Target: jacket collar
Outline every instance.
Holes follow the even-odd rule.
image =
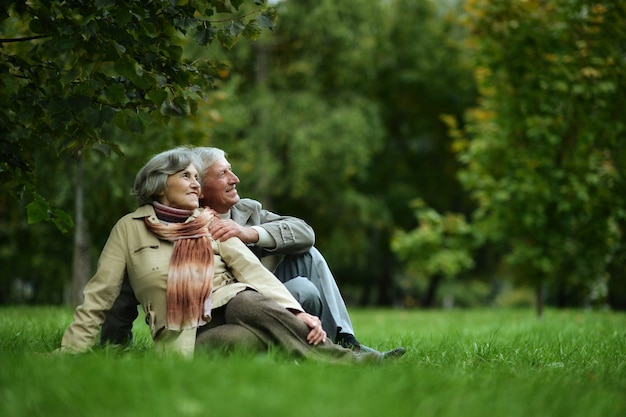
[[[239,224],[246,224],[250,218],[252,214],[252,210],[250,209],[238,207],[236,204],[230,210],[232,220]]]

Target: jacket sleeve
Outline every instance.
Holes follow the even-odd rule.
[[[260,202],[249,199],[245,199],[240,201],[234,208],[249,214],[240,220],[235,217],[232,219],[241,224],[241,220],[245,221],[245,226],[255,226],[262,227],[272,236],[276,243],[276,248],[263,248],[264,251],[270,254],[299,254],[308,251],[315,243],[315,234],[313,228],[303,220],[296,217],[279,215],[263,208]]]
[[[286,308],[298,311],[305,311],[298,302],[280,281],[268,270],[263,265],[257,257],[238,239],[229,239],[225,241],[215,241],[221,258],[238,282],[246,284],[260,293],[272,299],[282,306]]]
[[[104,247],[99,259],[96,273],[86,285],[83,291],[83,303],[75,309],[73,321],[63,335],[60,352],[83,352],[92,347],[96,342],[106,313],[112,306],[119,293],[126,271],[127,238],[122,221],[119,221],[114,227]]]

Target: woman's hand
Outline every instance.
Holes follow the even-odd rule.
[[[306,324],[311,329],[307,337],[307,342],[313,345],[317,345],[326,341],[326,332],[323,330],[321,320],[317,317],[309,314],[305,312],[300,312],[295,315]]]

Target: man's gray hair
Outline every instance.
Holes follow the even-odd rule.
[[[168,176],[186,169],[189,165],[193,164],[196,169],[201,170],[202,162],[198,154],[188,147],[178,147],[176,148],[162,152],[152,157],[140,170],[137,175],[132,189],[131,190],[131,195],[135,196],[139,205],[149,204],[158,199],[160,193],[166,189],[166,184]]]
[[[214,163],[223,158],[226,158],[227,154],[222,150],[218,148],[212,147],[196,147],[192,149],[201,159],[203,165],[199,168],[200,174],[200,178],[203,179],[207,171]]]

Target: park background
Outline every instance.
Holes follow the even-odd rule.
[[[625,187],[624,181],[626,2],[570,0],[281,0],[268,6],[254,0],[11,0],[0,2],[0,413],[9,416],[249,416],[481,416],[620,417],[625,415],[626,370]],[[217,146],[225,149],[241,181],[240,195],[260,199],[270,210],[303,218],[317,230],[317,245],[327,258],[346,299],[358,338],[381,351],[401,345],[408,349],[403,357],[380,366],[338,366],[284,357],[275,351],[259,356],[200,351],[192,361],[155,355],[147,327],[137,319],[131,347],[100,346],[82,355],[53,355],[114,222],[136,206],[128,192],[136,172],[152,154],[177,145]]]
[[[388,0],[284,0],[267,6],[255,1],[122,2],[100,1],[9,2],[0,9],[0,138],[2,142],[0,179],[0,304],[76,305],[115,220],[136,207],[128,192],[136,172],[151,155],[180,144],[223,147],[241,181],[239,195],[259,199],[269,211],[301,217],[315,228],[318,248],[324,253],[349,306],[392,307],[407,309],[446,307],[534,307],[540,315],[544,305],[555,308],[626,308],[625,254],[626,184],[625,178],[626,4],[618,1]]]

